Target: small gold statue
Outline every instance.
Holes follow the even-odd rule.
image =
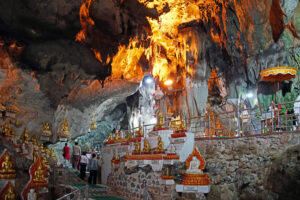
[[[24,133],[23,140],[26,145],[28,145],[29,141],[28,129],[26,128],[25,127]]]
[[[69,124],[67,119],[65,119],[63,123],[63,131],[65,132],[69,132],[68,129]]]
[[[14,192],[12,187],[9,187],[8,189],[8,193],[5,195],[4,200],[15,200],[16,198],[16,196]]]
[[[126,150],[126,156],[124,157],[128,157],[129,156],[129,152],[130,151]]]
[[[5,159],[2,164],[0,172],[3,173],[15,173],[15,170],[13,169],[13,165],[11,161],[10,162],[10,158],[8,154],[6,154],[5,157]]]
[[[164,151],[164,146],[162,145],[164,145],[160,136],[159,134],[158,139],[158,144],[155,150],[153,151],[156,153],[163,153]]]
[[[45,151],[43,147],[43,144],[41,142],[40,147],[40,151],[42,155],[43,153],[44,155]]]
[[[47,121],[44,126],[44,130],[47,131],[51,130],[50,129],[49,123]]]
[[[42,169],[41,165],[39,165],[37,170],[36,170],[34,174],[35,176],[33,180],[35,182],[46,182],[46,180],[44,176],[44,171]]]
[[[91,130],[95,130],[97,127],[94,121],[94,116],[93,114],[92,121],[90,127]]]
[[[162,128],[164,128],[164,121],[163,114],[161,113],[158,114],[157,123],[154,128],[156,130]]]
[[[119,161],[120,161],[120,156],[119,153],[116,160]]]
[[[42,161],[45,167],[48,167],[49,166],[46,156],[43,156],[43,160]]]
[[[166,176],[169,177],[169,168],[166,168]]]
[[[137,139],[135,146],[135,149],[133,151],[134,154],[139,154],[140,152],[140,145]]]
[[[150,146],[148,141],[145,137],[144,139],[144,146],[142,152],[142,153],[147,154],[151,153],[150,152]]]
[[[142,126],[139,126],[139,128],[137,132],[136,133],[138,137],[143,137],[143,130]]]
[[[181,122],[179,130],[186,130],[186,128],[185,121],[183,117],[181,117]]]
[[[112,141],[113,140],[112,133],[110,133],[108,139],[108,141]]]
[[[119,139],[119,131],[117,130],[116,129],[115,134],[114,141],[118,141]]]
[[[6,137],[10,137],[10,128],[8,123],[6,122],[2,127],[2,131],[4,136]]]
[[[115,152],[113,152],[112,160],[115,160],[116,158]]]

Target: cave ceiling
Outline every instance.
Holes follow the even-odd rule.
[[[211,69],[216,69],[217,73],[224,77],[228,96],[236,95],[232,88],[237,84],[247,87],[255,87],[260,79],[259,74],[261,70],[270,66],[275,66],[277,61],[284,65],[299,67],[300,61],[300,6],[297,0],[208,0],[182,0],[154,1],[140,0],[13,0],[9,1],[0,1],[0,31],[1,63],[0,81],[1,103],[5,105],[16,104],[21,110],[19,116],[20,121],[28,126],[31,132],[38,132],[43,128],[39,125],[47,120],[53,124],[53,129],[57,128],[59,122],[65,118],[70,119],[71,129],[79,135],[85,132],[89,125],[91,114],[97,111],[96,119],[100,120],[118,105],[135,92],[144,73],[153,73],[160,81],[172,76],[178,80],[190,76],[197,80],[208,80]]]

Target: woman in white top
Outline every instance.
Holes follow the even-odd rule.
[[[81,154],[80,163],[80,178],[83,179],[85,178],[86,174],[86,167],[88,163],[88,159],[85,152],[83,152],[82,156]]]

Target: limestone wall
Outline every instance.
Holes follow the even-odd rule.
[[[206,166],[204,172],[207,173],[211,181],[211,190],[207,195],[183,194],[174,193],[174,187],[167,187],[161,184],[162,182],[160,176],[163,172],[152,172],[150,165],[142,168],[124,169],[123,163],[108,176],[108,185],[112,186],[120,195],[125,196],[131,199],[142,199],[144,190],[143,182],[146,180],[148,191],[153,199],[188,199],[226,200],[243,199],[241,200],[254,199],[296,199],[299,192],[297,183],[299,175],[300,159],[300,133],[283,133],[277,134],[225,139],[197,140],[195,144],[197,145],[200,152],[206,159]],[[185,169],[184,162],[175,166],[168,166],[170,170],[170,175],[174,176],[175,182],[179,184]]]
[[[196,143],[200,152],[205,158],[207,163],[205,169],[211,180],[211,190],[206,199],[218,199],[222,200],[233,199],[294,199],[293,192],[296,196],[297,185],[286,187],[287,185],[297,181],[297,175],[299,178],[299,167],[300,133],[284,133],[280,134],[257,136],[228,139],[198,140]]]

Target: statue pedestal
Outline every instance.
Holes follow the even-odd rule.
[[[160,183],[167,185],[174,185],[175,183],[173,179],[167,180],[162,179],[162,182]]]
[[[50,137],[48,136],[46,136],[40,135],[40,140],[43,141],[50,141]]]
[[[176,187],[176,192],[191,193],[208,193],[210,190],[210,185],[202,186],[186,185],[177,184]]]
[[[59,141],[62,142],[67,142],[68,140],[68,138],[64,137],[59,137]]]

